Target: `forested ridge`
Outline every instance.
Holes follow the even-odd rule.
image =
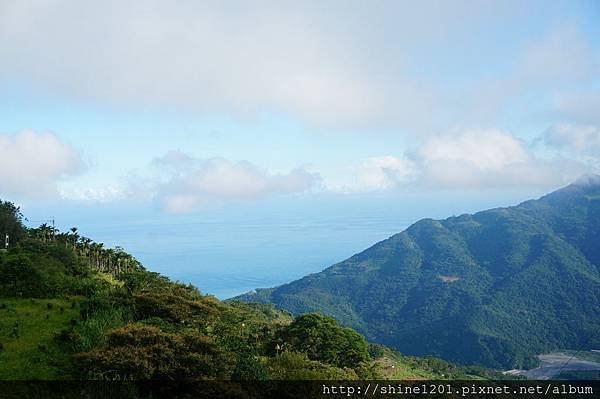
[[[0,251],[0,380],[58,379],[133,380],[160,379],[208,379],[223,380],[403,378],[414,379],[499,377],[497,372],[477,367],[459,367],[440,359],[403,356],[381,345],[368,343],[363,336],[349,328],[341,326],[332,318],[318,313],[308,313],[294,317],[288,312],[277,310],[272,305],[237,302],[222,302],[211,296],[202,294],[193,286],[179,283],[146,269],[122,248],[111,249],[80,235],[76,227],[63,233],[46,224],[36,228],[25,228],[20,210],[13,203],[0,201],[0,236],[9,236],[9,247]]]
[[[364,334],[370,340],[388,345],[402,352],[420,356],[429,355],[464,364],[477,364],[498,368],[529,368],[536,365],[535,355],[561,349],[597,350],[600,345],[600,176],[586,176],[575,183],[536,200],[526,201],[520,205],[455,216],[442,220],[422,219],[403,231],[323,271],[275,288],[261,289],[237,298],[244,301],[271,303],[294,314],[315,311],[323,312]]]

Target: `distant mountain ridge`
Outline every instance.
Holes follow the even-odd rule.
[[[591,175],[539,199],[527,201],[516,206],[494,209],[440,220],[422,219],[401,232],[323,271],[275,288],[262,289],[235,298],[246,301],[272,303],[295,314],[313,311],[320,311],[361,332],[370,340],[391,346],[403,353],[414,355],[431,355],[466,364],[475,363],[493,367],[518,368],[533,366],[535,354],[562,348],[585,349],[600,345],[600,176]]]

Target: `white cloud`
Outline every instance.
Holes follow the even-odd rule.
[[[78,151],[66,144],[61,142],[53,133],[38,133],[31,131],[24,131],[16,134],[0,134],[0,194],[14,195],[22,197],[46,197],[58,195],[57,183],[61,178],[79,173],[83,170],[85,165]]]
[[[426,165],[438,162],[463,162],[472,167],[483,170],[500,170],[509,164],[529,161],[529,154],[523,143],[508,133],[500,130],[492,129],[485,130],[469,130],[456,135],[437,136],[429,139],[418,149],[418,158]]]
[[[518,58],[514,53],[521,43],[504,32],[512,25],[523,26],[539,16],[539,7],[546,3],[496,2],[385,1],[377,6],[362,1],[292,2],[200,1],[196,2],[134,1],[68,1],[54,0],[38,2],[4,0],[0,4],[0,50],[2,54],[1,75],[11,82],[22,81],[32,88],[120,105],[175,107],[204,113],[224,112],[253,117],[261,112],[282,111],[314,125],[340,127],[390,124],[423,132],[447,122],[478,117],[469,101],[483,82],[478,72],[457,86],[453,73],[495,69],[495,76],[505,77],[506,72],[500,64]],[[565,28],[528,46],[518,68],[527,76],[519,81],[526,86],[532,74],[547,76],[546,85],[557,79],[587,78],[590,72],[590,49],[586,36]],[[497,46],[498,34],[507,41]]]
[[[143,184],[153,198],[161,203],[168,212],[189,212],[207,205],[229,201],[251,200],[265,197],[270,195],[287,194],[307,191],[313,187],[320,179],[319,175],[307,172],[304,168],[297,168],[287,173],[279,174],[269,173],[246,161],[234,162],[221,158],[214,158],[206,160],[197,160],[180,151],[171,151],[164,156],[153,161],[153,165],[158,169],[159,174]]]
[[[64,188],[58,190],[62,199],[77,201],[104,202],[109,202],[124,199],[125,195],[121,187],[111,185],[107,185],[109,186],[81,188]]]
[[[600,128],[592,125],[577,125],[564,123],[555,125],[545,131],[541,138],[544,143],[548,146],[560,150],[565,150],[575,155],[590,155],[600,158]]]
[[[217,2],[129,2],[125,1],[89,2],[52,1],[32,4],[20,1],[7,1],[0,4],[0,48],[3,54],[2,71],[14,76],[26,76],[29,83],[66,91],[70,94],[124,104],[149,104],[155,106],[174,106],[209,112],[226,110],[242,115],[252,114],[268,109],[290,112],[317,123],[360,123],[376,114],[381,103],[380,95],[358,60],[338,46],[337,37],[324,33],[322,18],[305,7],[299,13],[288,5],[275,3],[269,8],[243,2],[228,4]]]
[[[362,162],[360,166],[356,169],[356,184],[352,187],[346,187],[345,191],[360,191],[385,190],[394,188],[404,184],[411,180],[416,172],[414,162],[410,160],[391,156],[382,156],[369,158]]]
[[[419,184],[429,187],[462,189],[531,187],[551,188],[561,184],[569,183],[587,171],[588,167],[578,162],[560,158],[545,159],[537,157],[526,144],[508,132],[494,129],[472,130],[429,139],[417,151],[417,161],[420,166]]]
[[[430,189],[481,189],[492,188],[539,187],[546,188],[571,182],[584,173],[590,171],[590,167],[580,162],[560,158],[544,159],[537,157],[524,143],[505,131],[493,129],[470,130],[428,138],[415,151],[406,153],[401,157],[388,156],[368,159],[357,168],[357,182],[354,186],[354,190],[365,191],[406,187],[418,187]]]

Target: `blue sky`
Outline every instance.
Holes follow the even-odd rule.
[[[141,206],[169,214],[190,214],[278,197],[331,194],[343,196],[388,195],[392,197],[408,192],[431,193],[447,190],[540,192],[558,187],[585,173],[598,172],[600,145],[600,4],[595,1],[452,1],[407,2],[403,1],[245,2],[9,1],[0,4],[0,195],[36,208],[48,203]]]

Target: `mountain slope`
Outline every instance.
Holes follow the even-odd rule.
[[[558,348],[584,349],[600,341],[600,297],[600,176],[590,176],[537,200],[528,201],[513,207],[501,208],[440,220],[426,219],[354,256],[323,271],[279,287],[259,290],[237,298],[246,301],[270,302],[295,314],[311,311],[320,311],[363,333],[368,339],[389,345],[406,354],[438,356],[456,362],[510,368],[534,365],[533,355]]]

